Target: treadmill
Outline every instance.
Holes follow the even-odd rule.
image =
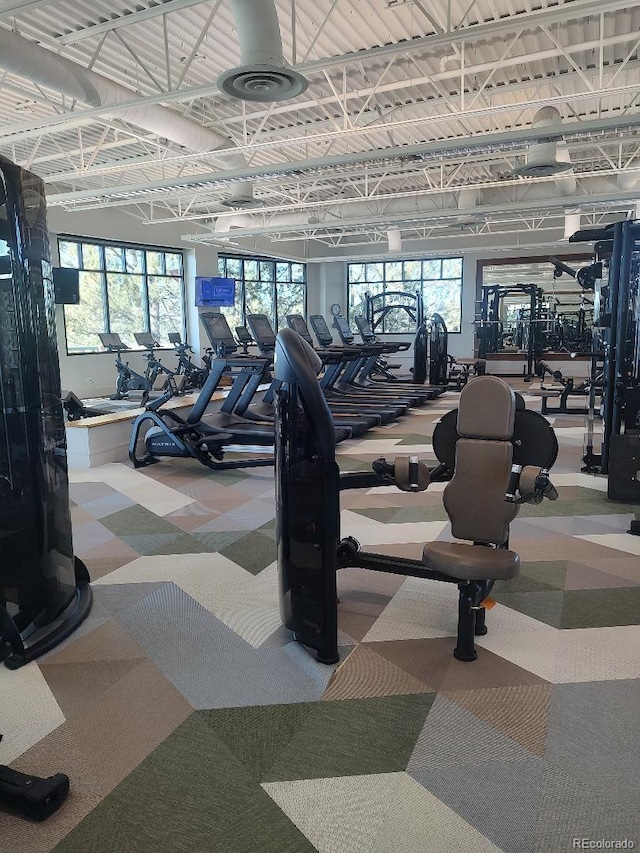
[[[333,406],[329,403],[336,426],[344,427],[352,430],[353,437],[362,434],[372,427],[387,422],[386,418],[388,414],[375,409],[356,409],[354,405],[346,406]],[[263,314],[247,315],[247,322],[256,343],[261,353],[268,358],[273,358],[275,353],[276,337],[268,317]]]
[[[234,414],[252,421],[264,421],[273,422],[274,416],[273,398],[277,384],[273,381],[261,401],[253,401],[260,385],[269,381],[269,370],[271,363],[269,359],[238,352],[239,347],[231,332],[227,319],[223,314],[210,312],[200,314],[201,321],[212,347],[218,356],[237,366],[253,364],[260,365],[260,372],[255,371],[243,386],[235,381],[220,410],[228,414]]]
[[[430,391],[419,386],[415,388],[406,386],[392,387],[387,388],[378,383],[371,381],[357,381],[358,377],[373,365],[385,346],[379,344],[359,345],[353,344],[347,346],[347,350],[355,350],[359,355],[358,361],[347,367],[341,374],[332,377],[332,385],[336,390],[352,394],[364,395],[368,399],[372,398],[383,400],[394,400],[409,407],[413,407],[423,405],[434,397]],[[319,343],[323,346],[333,342],[332,334],[328,327],[324,317],[320,315],[313,315],[309,318]]]
[[[362,338],[364,347],[380,347],[378,355],[369,358],[358,373],[351,381],[368,388],[377,388],[381,384],[371,378],[370,374],[381,354],[397,352],[400,345],[392,344],[376,341],[373,334],[373,339],[366,341]],[[444,389],[440,386],[432,386],[421,383],[400,380],[396,383],[392,382],[385,382],[382,387],[400,393],[414,393],[427,394],[429,399],[434,399],[442,394]],[[344,345],[349,346],[355,345],[355,338],[347,320],[344,316],[339,315],[334,318],[334,325]],[[402,344],[405,350],[409,348],[409,344]]]
[[[431,384],[426,386],[422,383],[418,382],[412,377],[393,376],[388,372],[391,365],[387,365],[386,371],[383,371],[386,378],[383,380],[375,380],[370,376],[372,382],[382,382],[384,387],[389,384],[391,387],[402,386],[407,386],[427,389],[434,392],[435,397],[442,395],[447,387],[443,385],[437,385]],[[364,344],[374,343],[379,342],[367,318],[363,316],[355,316],[355,321],[361,338]],[[399,349],[394,351],[406,351],[410,346],[410,344],[401,344]],[[429,371],[428,365],[425,363],[425,375],[428,377]],[[427,356],[425,351],[425,362],[429,362]],[[397,346],[392,343],[387,346]],[[413,346],[417,345],[417,337],[416,342]]]

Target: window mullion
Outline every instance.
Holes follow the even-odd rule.
[[[105,319],[105,325],[107,334],[111,332],[110,311],[109,305],[108,282],[106,266],[105,248],[105,244],[96,244],[98,247],[100,260],[103,294],[103,308]]]
[[[149,291],[147,269],[147,254],[145,250],[142,254],[143,260],[142,266],[143,270],[143,292],[144,304],[147,326],[147,331],[151,334],[151,321],[149,299]]]

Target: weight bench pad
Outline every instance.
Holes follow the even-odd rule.
[[[435,541],[424,545],[422,563],[429,568],[462,580],[504,580],[513,578],[519,573],[520,559],[518,554],[510,550],[460,543],[441,541]]]

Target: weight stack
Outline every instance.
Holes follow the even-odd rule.
[[[611,436],[609,454],[608,477],[608,498],[617,501],[640,503],[640,441],[640,435],[623,434]]]
[[[69,635],[90,612],[92,596],[86,567],[73,555],[65,436],[55,322],[54,294],[43,183],[40,179],[0,157],[0,535],[0,659],[13,670],[51,649]]]

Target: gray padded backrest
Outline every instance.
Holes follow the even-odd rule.
[[[462,391],[458,415],[458,431],[461,436],[456,446],[455,472],[443,495],[444,505],[451,521],[452,533],[455,538],[496,545],[503,545],[508,538],[510,523],[518,512],[518,506],[505,501],[513,455],[512,437],[515,417],[515,395],[508,385],[496,377],[484,376],[470,381]]]
[[[509,440],[513,433],[516,405],[515,395],[512,389],[502,380],[494,376],[482,376],[470,380],[464,388],[461,396],[458,414],[457,429],[460,436],[502,440]]]

